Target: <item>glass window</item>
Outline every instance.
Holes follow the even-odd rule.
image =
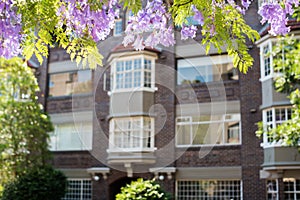
[[[115,118],[110,121],[110,149],[141,149],[154,148],[154,119],[147,117],[134,117],[130,118]]]
[[[213,82],[215,81],[238,80],[238,74],[236,70],[233,66],[232,61],[228,56],[209,56],[211,57],[206,57],[182,59],[177,60],[177,84],[179,85],[199,83]]]
[[[55,151],[62,151],[83,150],[88,150],[92,149],[92,123],[88,122],[89,123],[76,123],[76,126],[72,123],[68,123],[60,124],[55,125],[55,130],[50,135],[50,150]]]
[[[177,193],[176,195],[178,200],[202,199],[207,199],[222,200],[227,199],[238,200],[242,199],[241,182],[240,180],[181,180],[177,181]]]
[[[176,118],[176,137],[177,145],[180,146],[188,145],[188,146],[192,145],[198,146],[196,145],[217,144],[241,144],[240,137],[241,133],[240,132],[240,114],[227,114],[225,115],[204,115],[200,116],[180,117]]]
[[[271,74],[271,61],[270,48],[269,44],[263,47],[263,63],[262,63],[264,67],[264,76],[267,76]]]
[[[278,200],[278,184],[277,180],[268,180],[266,181],[266,185],[267,189],[266,187],[267,195],[267,200]]]
[[[123,29],[123,23],[122,19],[117,19],[115,22],[114,32],[114,36],[118,36],[122,35]]]
[[[278,107],[276,108],[272,108],[263,111],[263,119],[265,126],[266,124],[266,129],[271,129],[283,123],[283,122],[288,120],[291,119],[292,115],[292,111],[290,107]],[[271,135],[269,135],[265,134],[264,136],[265,140],[264,138],[265,143],[272,143],[273,141],[273,139]]]
[[[81,70],[83,71],[66,72],[62,73],[50,74],[49,79],[49,96],[64,96],[68,95],[77,94],[91,93],[92,91],[91,71],[89,70]]]
[[[113,89],[114,90],[118,90],[134,88],[154,88],[154,83],[153,70],[154,70],[152,65],[153,61],[151,59],[141,58],[136,58],[138,59],[126,60],[118,60],[115,64],[114,70],[112,70],[111,80],[115,83]]]
[[[67,192],[62,200],[91,200],[92,198],[92,184],[91,180],[79,179],[69,179],[68,181],[68,185]]]
[[[289,200],[299,200],[300,198],[300,179],[290,178],[285,178],[283,179],[284,183],[284,199]]]

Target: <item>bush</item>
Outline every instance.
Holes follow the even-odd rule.
[[[56,170],[51,167],[42,167],[44,168],[39,168],[31,171],[21,176],[14,181],[9,182],[4,188],[3,194],[1,200],[59,200],[65,195],[66,189],[67,180],[65,176],[62,172]]]
[[[121,192],[120,193],[116,195],[116,200],[134,200],[138,199],[145,200],[168,200],[169,198],[165,192],[161,189],[160,185],[153,180],[144,180],[141,178],[136,181],[132,181],[131,184],[126,185],[126,186],[121,188]]]

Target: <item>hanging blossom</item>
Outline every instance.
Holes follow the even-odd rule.
[[[20,44],[22,38],[21,31],[21,15],[17,14],[13,6],[13,2],[10,0],[1,0],[0,3],[0,57],[4,57],[4,58],[8,59],[12,57],[17,56],[21,53]]]
[[[97,41],[104,40],[109,34],[111,29],[113,29],[114,25],[115,18],[119,16],[119,5],[117,4],[117,0],[110,0],[108,5],[103,5],[102,9],[94,10],[90,7],[88,0],[66,0],[64,5],[63,3],[59,9],[58,8],[57,15],[61,18],[60,27],[64,24],[66,25],[67,31],[70,35],[74,35],[77,37],[82,37],[88,35],[90,35],[96,43]]]
[[[197,27],[193,25],[188,25],[184,24],[182,27],[181,32],[181,39],[184,40],[189,39],[187,38],[192,38],[196,37]],[[204,18],[201,12],[197,9],[195,5],[192,5],[191,8],[194,14],[193,17],[193,21],[194,21],[198,24],[202,26],[204,25]]]
[[[293,6],[299,6],[299,0],[285,0],[284,3],[284,7],[282,7],[278,1],[273,1],[269,3],[263,3],[258,12],[262,17],[261,23],[263,24],[263,23],[267,22],[270,24],[271,28],[269,32],[270,34],[275,35],[283,35],[289,32],[291,27],[287,27],[288,20],[288,16],[286,15],[291,15],[294,13]]]
[[[126,36],[125,36],[123,41],[124,47],[132,43],[133,47],[138,50],[142,50],[147,46],[154,47],[159,44],[166,46],[174,45],[175,43],[174,34],[172,26],[169,22],[171,20],[171,16],[166,12],[166,8],[163,4],[162,0],[151,0],[153,1],[148,1],[146,7],[140,10],[135,16],[130,16],[127,27],[125,31]]]

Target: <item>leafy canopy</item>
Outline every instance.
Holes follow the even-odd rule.
[[[42,111],[41,105],[37,103],[36,91],[38,91],[38,87],[36,79],[32,71],[21,58],[14,58],[10,60],[6,60],[2,58],[0,61],[0,136],[0,186],[13,179],[25,173],[32,168],[37,168],[44,165],[49,156],[48,146],[47,142],[48,138],[48,132],[53,130],[53,127],[48,116],[44,113]]]

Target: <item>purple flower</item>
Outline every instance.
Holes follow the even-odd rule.
[[[21,30],[21,16],[15,12],[15,9],[11,1],[0,1],[0,57],[3,57],[8,59],[12,57],[17,56],[19,55],[21,51],[20,47],[20,43],[23,37],[20,32]]]
[[[123,41],[123,45],[128,45],[134,41],[133,46],[138,50],[144,48],[144,45],[154,47],[159,44],[167,46],[174,44],[175,42],[172,26],[169,26],[168,21],[171,20],[171,16],[167,12],[165,7],[163,4],[162,0],[153,0],[147,2],[146,7],[142,9],[138,12],[136,16],[130,17],[125,33],[126,35]]]
[[[185,40],[189,38],[194,38],[196,35],[197,27],[193,25],[189,26],[183,26],[181,30],[181,39],[184,40]]]
[[[286,11],[280,6],[278,2],[272,2],[268,4],[264,3],[260,8],[258,12],[262,17],[262,19],[261,23],[265,23],[266,22],[270,23],[271,27],[269,33],[273,35],[284,34],[288,33],[290,28],[286,27],[288,19],[287,19],[286,15]]]
[[[196,5],[192,5],[191,7],[194,13],[193,19],[198,22],[202,27],[204,23],[204,18],[202,14],[195,6]]]

